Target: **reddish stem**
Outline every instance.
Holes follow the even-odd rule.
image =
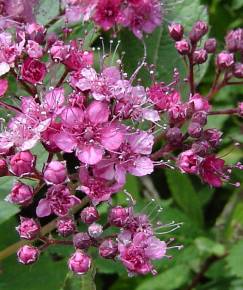
[[[227,110],[212,111],[207,114],[210,115],[229,115],[238,114],[239,112],[239,110],[237,109],[225,109]]]

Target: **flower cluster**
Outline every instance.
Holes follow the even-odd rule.
[[[144,33],[150,33],[161,24],[163,15],[162,10],[162,5],[159,0],[89,0],[65,0],[66,6],[66,17],[69,22],[77,21],[81,19],[84,21],[91,19],[100,27],[105,31],[109,30],[117,25],[124,27],[128,27],[134,34],[137,38],[142,38]]]
[[[0,176],[12,176],[17,180],[7,198],[9,202],[25,207],[36,204],[36,215],[32,218],[21,217],[17,230],[21,238],[41,242],[41,246],[25,245],[17,253],[19,262],[26,264],[34,263],[39,258],[41,251],[54,244],[73,246],[76,252],[68,260],[68,267],[77,274],[85,274],[92,266],[92,259],[88,252],[90,247],[98,247],[99,255],[105,259],[119,259],[130,275],[156,273],[152,261],[166,257],[169,243],[156,238],[157,229],[172,227],[168,232],[175,230],[180,225],[172,223],[168,225],[158,224],[154,225],[147,214],[135,213],[133,204],[126,207],[111,205],[112,196],[123,190],[128,174],[139,177],[149,175],[157,168],[167,167],[189,174],[195,174],[211,186],[218,187],[230,178],[230,172],[233,167],[242,168],[242,164],[228,165],[214,153],[220,143],[222,133],[215,128],[205,127],[210,116],[221,114],[243,115],[242,102],[239,107],[223,111],[213,111],[211,103],[212,96],[223,87],[231,84],[230,79],[237,75],[232,73],[234,63],[240,69],[239,63],[235,63],[235,54],[242,49],[241,30],[230,32],[226,39],[228,52],[220,52],[216,58],[216,79],[208,95],[203,96],[197,92],[194,79],[194,67],[205,62],[209,54],[215,53],[217,42],[213,39],[206,40],[203,48],[198,48],[208,29],[206,22],[198,21],[193,27],[187,38],[183,38],[184,30],[182,24],[172,23],[169,27],[169,32],[179,53],[188,64],[189,70],[187,84],[191,93],[184,99],[178,85],[180,81],[179,73],[176,69],[169,85],[152,77],[150,87],[144,87],[141,83],[136,81],[140,69],[147,64],[143,61],[130,77],[125,73],[120,59],[111,65],[106,65],[106,55],[101,55],[99,69],[95,64],[95,49],[84,49],[82,40],[67,40],[64,34],[60,37],[47,33],[45,27],[36,23],[27,24],[17,29],[14,36],[5,30],[0,33],[0,97],[0,106],[12,112],[11,117],[0,134]],[[130,28],[140,39],[143,32],[151,32],[161,21],[161,10],[158,1],[117,1],[101,0],[97,1],[68,1],[67,15],[74,15],[76,10],[81,11],[85,20],[91,18],[106,30],[119,23]],[[11,104],[4,99],[8,96],[8,77],[11,73],[26,92],[25,96],[16,97],[17,105]],[[62,238],[53,239],[45,236],[41,230],[42,217],[57,216],[56,231]],[[40,157],[33,154],[32,150],[38,143],[46,150],[47,157],[43,168],[39,169],[37,165]],[[106,223],[101,225],[99,210],[100,203],[111,204]],[[81,222],[87,226],[86,231],[80,232],[79,226]],[[27,183],[28,178],[37,182],[36,187]],[[105,232],[109,228],[114,229],[114,234],[109,235]]]

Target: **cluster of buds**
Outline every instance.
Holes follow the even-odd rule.
[[[198,21],[193,27],[188,39],[183,39],[184,30],[181,24],[170,24],[169,31],[171,36],[176,42],[175,47],[188,63],[189,72],[186,84],[191,89],[188,98],[183,98],[179,89],[179,72],[175,70],[172,82],[168,84],[156,81],[153,76],[149,87],[144,87],[140,82],[136,82],[139,71],[145,64],[145,59],[130,77],[124,72],[121,58],[115,63],[107,65],[105,54],[100,57],[100,68],[94,67],[95,48],[86,50],[83,46],[84,40],[67,40],[66,36],[49,35],[44,27],[36,23],[26,24],[14,31],[15,37],[6,30],[0,32],[0,97],[0,106],[11,111],[12,116],[0,134],[0,176],[13,176],[16,180],[6,200],[23,207],[36,205],[36,215],[32,218],[21,217],[17,230],[21,238],[36,242],[38,246],[24,245],[17,253],[19,261],[24,264],[34,263],[48,246],[55,244],[61,244],[74,247],[75,251],[68,261],[68,268],[78,274],[85,274],[92,266],[92,258],[88,252],[91,247],[96,247],[101,257],[105,259],[119,259],[130,275],[156,273],[152,261],[166,257],[167,250],[171,248],[168,243],[157,238],[158,230],[168,227],[167,233],[176,229],[181,225],[173,223],[166,225],[158,223],[154,225],[147,214],[135,213],[133,205],[112,207],[107,215],[107,223],[100,224],[99,205],[103,203],[111,203],[113,195],[123,190],[128,174],[139,177],[151,174],[155,169],[167,166],[173,170],[179,170],[184,173],[197,175],[207,184],[218,187],[228,180],[233,165],[228,165],[214,153],[219,145],[222,134],[217,128],[205,128],[208,117],[220,114],[234,114],[242,116],[243,106],[223,111],[213,111],[210,102],[213,95],[222,87],[230,84],[228,78],[219,79],[222,73],[230,76],[230,71],[222,69],[222,57],[217,57],[217,77],[207,97],[197,93],[194,78],[194,66],[205,62],[209,53],[214,53],[216,49],[216,42],[213,38],[205,41],[203,50],[197,46],[209,29],[204,22]],[[142,38],[142,32],[151,32],[160,22],[161,8],[158,1],[103,1],[81,1],[68,1],[68,16],[75,14],[75,9],[81,9],[86,17],[90,17],[106,30],[121,22],[132,29],[136,36]],[[10,105],[5,99],[8,95],[8,77],[10,73],[16,77],[16,81],[26,90],[26,96],[16,98],[17,105]],[[56,232],[60,238],[53,239],[43,235],[39,220],[48,216],[57,217]],[[31,150],[38,144],[44,147],[48,156],[42,169],[38,169],[36,165],[41,156],[34,156]],[[36,186],[26,184],[26,178],[38,181]],[[79,232],[79,222],[87,226],[86,231]],[[235,40],[235,54],[241,47],[240,42]],[[114,234],[110,235],[106,233],[107,228],[114,228]],[[62,76],[55,73],[63,70]],[[242,169],[241,163],[234,166]],[[76,218],[79,211],[81,218]]]

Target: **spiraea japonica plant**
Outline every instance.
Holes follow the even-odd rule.
[[[217,39],[208,37],[209,25],[198,18],[188,31],[183,24],[171,21],[166,25],[166,5],[158,0],[96,0],[92,1],[68,0],[60,5],[60,14],[43,25],[38,23],[35,17],[36,1],[20,1],[16,8],[15,1],[1,1],[0,66],[0,105],[4,116],[1,120],[0,147],[0,177],[13,177],[14,182],[6,200],[22,208],[17,229],[20,238],[24,240],[17,252],[17,260],[24,265],[36,264],[44,251],[51,246],[65,246],[72,249],[72,254],[67,259],[68,269],[82,276],[95,266],[97,256],[123,265],[130,276],[158,273],[152,261],[163,259],[166,264],[175,249],[183,248],[170,235],[181,226],[180,221],[163,222],[162,207],[152,198],[148,205],[136,207],[136,197],[126,189],[127,176],[135,176],[142,179],[156,171],[168,170],[198,177],[205,186],[222,187],[226,183],[239,188],[240,182],[231,177],[233,169],[243,169],[242,163],[228,164],[217,153],[225,134],[216,127],[208,126],[208,120],[223,115],[243,116],[243,104],[222,110],[215,109],[212,103],[214,97],[223,87],[243,85],[243,29],[231,30],[226,36],[223,50],[217,49]],[[170,82],[159,77],[157,64],[149,62],[147,36],[160,26],[168,30],[175,51],[186,69],[186,76],[175,66],[170,72]],[[128,29],[144,48],[139,63],[132,73],[128,72],[125,64],[127,55],[118,35]],[[215,64],[215,78],[207,93],[200,93],[196,73],[210,59]],[[77,38],[76,28],[92,26],[90,31],[83,30]],[[145,71],[149,77],[145,80],[140,75],[141,71]],[[11,81],[21,89],[14,93]],[[50,29],[59,24],[54,32]],[[34,148],[42,148],[40,152]],[[239,145],[232,141],[233,146]]]

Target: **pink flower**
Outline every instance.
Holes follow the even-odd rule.
[[[46,66],[45,64],[35,59],[31,58],[27,58],[24,62],[21,69],[21,77],[26,81],[32,84],[34,84],[41,83],[43,80],[45,76],[47,71]]]
[[[32,202],[34,194],[33,189],[33,188],[27,185],[20,182],[16,182],[13,187],[10,193],[7,197],[6,200],[12,203],[17,204],[23,206],[28,206]]]
[[[97,4],[95,13],[93,17],[95,23],[102,27],[102,29],[106,31],[113,27],[116,23],[118,15],[120,10],[121,4],[121,0],[98,0],[98,4]]]
[[[74,234],[76,229],[76,225],[74,219],[68,216],[67,217],[59,218],[57,222],[57,231],[61,236],[66,237],[72,234]]]
[[[18,261],[23,264],[25,265],[29,265],[37,261],[39,257],[40,253],[38,249],[39,248],[37,248],[33,246],[25,245],[19,249],[17,253]]]
[[[28,55],[30,56],[28,57],[35,58],[41,58],[43,55],[43,50],[41,46],[36,42],[31,40],[28,40],[28,42],[26,46],[26,50]]]
[[[76,154],[80,161],[92,165],[98,163],[103,157],[105,150],[109,151],[113,151],[118,149],[122,143],[124,138],[122,131],[119,124],[115,122],[108,122],[110,112],[107,104],[99,101],[93,101],[84,112],[80,109],[70,107],[63,111],[62,115],[63,127],[63,131],[55,136],[55,141],[58,147],[65,152],[71,152],[75,150]]]
[[[129,27],[136,37],[141,38],[143,37],[143,32],[148,33],[152,33],[155,28],[161,24],[162,20],[162,14],[160,2],[156,0],[142,0],[144,1],[139,1],[139,5],[128,5],[125,9],[120,12],[119,18],[119,22],[125,27]]]
[[[46,195],[46,198],[40,200],[38,205],[36,209],[37,216],[39,217],[43,217],[48,216],[53,213],[57,215],[58,216],[66,216],[71,208],[75,205],[80,203],[80,200],[75,196],[71,194],[67,186],[63,185],[54,185],[49,188]]]
[[[27,174],[31,174],[34,170],[35,167],[36,157],[32,155],[33,154],[29,151],[22,151],[24,152],[19,152],[17,153],[11,158],[10,163],[11,170],[14,174],[18,176],[22,176]]]
[[[166,111],[172,107],[173,106],[179,103],[181,98],[180,94],[175,90],[168,87],[162,84],[155,84],[149,89],[148,93],[151,100],[155,105],[155,106],[161,110]]]
[[[212,155],[211,155],[207,157],[200,163],[200,177],[201,175],[203,181],[214,187],[221,187],[223,182],[222,180],[224,179],[228,179],[228,175],[227,177],[224,172],[225,161]]]
[[[183,152],[178,156],[177,161],[177,165],[182,172],[185,173],[193,174],[197,174],[199,169],[200,157],[191,150],[188,150]]]
[[[191,97],[190,96],[189,104],[191,104],[193,108],[193,109],[195,112],[199,111],[203,111],[208,112],[211,108],[210,104],[209,104],[208,100],[199,94],[196,94]]]

